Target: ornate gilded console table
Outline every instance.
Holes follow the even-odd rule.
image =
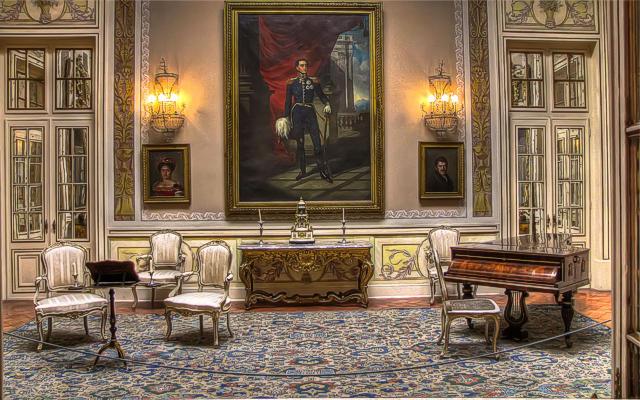
[[[371,259],[372,244],[368,242],[322,242],[313,244],[295,244],[283,243],[243,244],[237,247],[243,252],[240,268],[240,277],[246,288],[245,308],[249,309],[261,301],[279,304],[318,304],[355,302],[366,308],[368,304],[367,286],[373,274],[373,265]]]

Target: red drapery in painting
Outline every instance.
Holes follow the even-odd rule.
[[[340,33],[351,30],[363,22],[362,16],[337,15],[294,15],[271,15],[259,17],[260,72],[271,93],[270,100],[271,122],[272,130],[276,119],[283,116],[287,81],[296,75],[295,60],[304,58],[309,62],[308,75],[313,76],[330,61],[330,55]],[[282,156],[287,154],[282,144],[276,144],[276,153]],[[274,142],[277,140],[274,130]]]

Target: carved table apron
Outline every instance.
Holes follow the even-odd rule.
[[[242,251],[242,258],[239,272],[246,289],[245,307],[249,309],[261,301],[279,304],[320,304],[354,302],[364,307],[368,305],[367,286],[373,274],[373,265],[371,259],[372,244],[368,242],[321,242],[312,244],[266,243],[262,244],[243,244],[237,247]]]

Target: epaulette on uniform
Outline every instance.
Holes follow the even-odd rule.
[[[311,77],[309,78],[313,81],[311,82],[318,84],[320,82],[319,79],[320,78],[315,77]]]
[[[297,79],[297,77],[292,77],[294,78],[291,78],[287,80],[287,84],[290,84],[296,81]]]

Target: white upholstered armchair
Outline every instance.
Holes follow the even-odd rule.
[[[166,339],[168,340],[171,334],[172,328],[171,314],[175,313],[188,316],[193,315],[199,315],[200,333],[203,336],[203,317],[207,315],[211,316],[213,324],[214,342],[214,347],[218,347],[219,336],[218,329],[218,322],[221,315],[226,314],[227,328],[231,337],[233,336],[230,325],[230,308],[229,289],[233,276],[231,272],[232,253],[228,245],[223,241],[216,240],[207,243],[200,247],[197,253],[195,268],[193,272],[183,274],[180,278],[177,286],[172,293],[169,298],[165,299],[165,316],[167,324]],[[193,275],[197,275],[198,291],[173,296],[174,293],[179,293],[184,281]],[[203,291],[206,287],[212,290]]]
[[[183,238],[178,232],[171,230],[161,230],[150,236],[150,254],[136,256],[136,267],[140,280],[136,285],[132,286],[134,301],[132,307],[135,310],[138,300],[136,286],[150,287],[152,291],[152,306],[155,300],[155,292],[156,288],[177,286],[178,281],[184,270],[186,257],[181,251],[183,243]]]
[[[102,339],[105,340],[105,330],[107,315],[107,299],[90,292],[90,276],[85,267],[87,256],[86,248],[70,243],[62,242],[48,247],[41,254],[43,269],[43,275],[37,277],[35,282],[36,290],[34,297],[36,324],[41,342],[37,346],[38,351],[42,350],[44,338],[42,325],[44,318],[48,319],[48,326],[46,341],[50,339],[52,328],[53,317],[63,317],[75,319],[83,316],[85,333],[89,335],[87,316],[92,313],[98,313],[102,315],[101,331]],[[46,298],[39,299],[41,285],[44,284]]]

